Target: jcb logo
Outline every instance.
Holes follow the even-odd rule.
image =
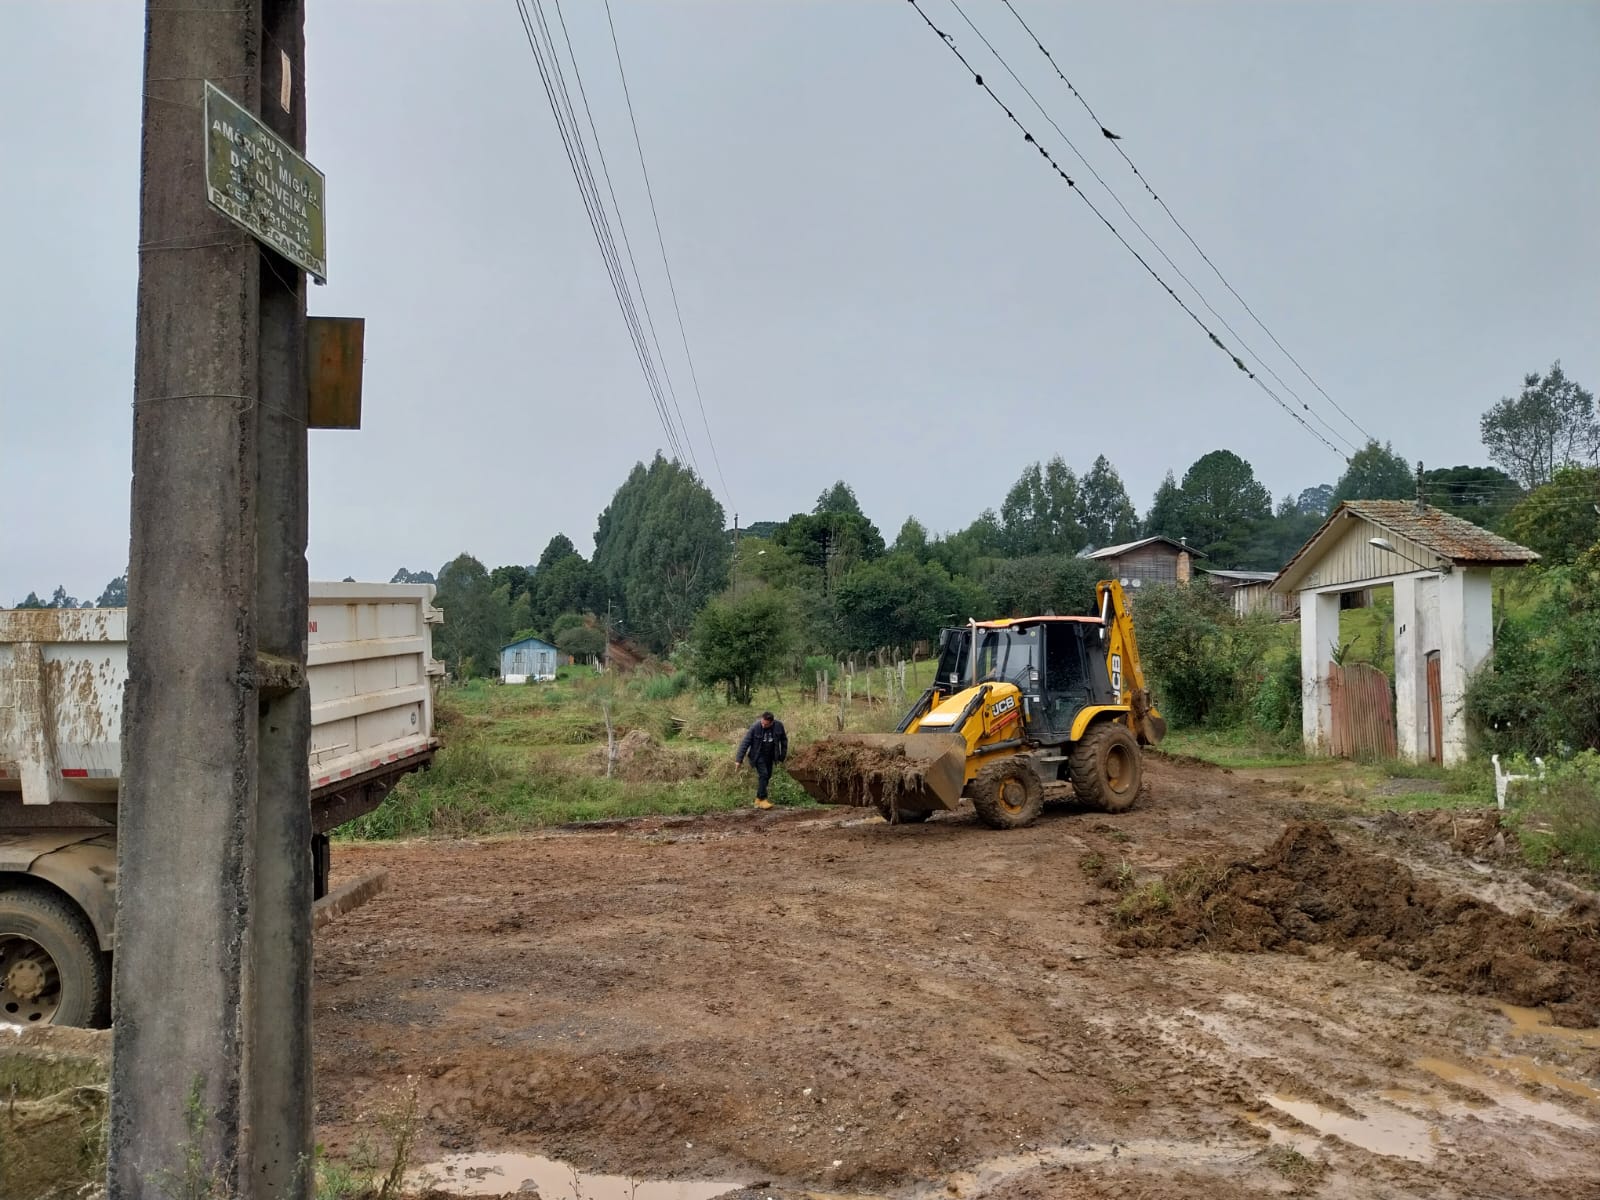
[[[1113,691],[1120,700],[1122,689],[1122,660],[1120,654],[1112,654],[1111,659],[1111,681]]]
[[[1017,707],[1017,699],[1013,696],[1009,696],[999,701],[991,708],[991,716],[999,716],[1011,711]]]

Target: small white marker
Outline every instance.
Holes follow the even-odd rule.
[[[292,66],[287,52],[280,49],[281,74],[280,93],[280,105],[285,113],[291,112],[292,84]]]

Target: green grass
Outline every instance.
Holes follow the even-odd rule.
[[[555,682],[509,686],[479,680],[440,693],[436,725],[443,744],[431,770],[405,777],[378,809],[342,828],[339,836],[359,839],[500,834],[578,822],[672,814],[699,814],[750,806],[754,796],[754,773],[731,768],[739,737],[763,709],[772,708],[787,725],[792,751],[838,729],[843,687],[835,682],[827,706],[816,704],[814,687],[794,682],[758,690],[751,707],[729,706],[719,694],[693,688],[683,674],[643,673],[630,677],[600,676],[586,669],[564,670]],[[933,665],[925,662],[908,672],[906,705],[885,703],[885,672],[873,671],[873,704],[867,704],[864,668],[856,674],[853,701],[843,712],[844,728],[857,731],[892,731],[906,707],[932,678]],[[615,777],[606,778],[607,710],[617,739],[643,732],[650,743],[633,767],[621,763]],[[779,768],[769,796],[779,806],[809,806],[813,801]]]
[[[1198,727],[1171,730],[1158,747],[1164,753],[1191,757],[1234,769],[1257,769],[1307,764],[1313,761],[1307,758],[1297,744],[1289,746],[1282,740],[1250,726],[1237,726],[1226,728]]]

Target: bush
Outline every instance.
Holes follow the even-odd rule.
[[[1138,597],[1135,621],[1144,667],[1154,686],[1157,702],[1171,719],[1180,724],[1222,724],[1247,718],[1263,678],[1265,653],[1271,638],[1272,623],[1269,617],[1238,618],[1225,596],[1207,585],[1164,585],[1143,590]]]
[[[1518,834],[1526,858],[1538,865],[1560,855],[1568,864],[1593,874],[1600,874],[1600,752],[1586,750],[1565,759],[1545,760],[1543,781],[1538,780],[1538,767],[1522,756],[1513,756],[1506,768],[1509,772],[1533,777],[1513,790],[1511,802]]]
[[[837,662],[832,658],[824,655],[811,655],[805,659],[801,674],[801,682],[808,686],[814,685],[819,674],[826,674],[831,680],[838,672]]]
[[[1300,655],[1291,650],[1269,666],[1257,689],[1251,706],[1255,722],[1259,728],[1271,734],[1300,736],[1302,728],[1302,712],[1303,694]]]
[[[1467,692],[1467,716],[1493,752],[1548,755],[1579,749],[1600,750],[1600,546],[1595,546],[1570,566],[1546,571],[1547,593],[1529,618],[1506,620],[1499,630],[1494,658],[1473,679]]]
[[[756,684],[775,678],[788,655],[793,638],[795,620],[782,596],[764,590],[741,598],[712,601],[697,616],[690,642],[694,673],[703,684],[725,686],[730,703],[749,705]]]

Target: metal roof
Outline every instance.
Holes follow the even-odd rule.
[[[1412,500],[1354,500],[1342,502],[1276,576],[1275,590],[1287,591],[1314,566],[1341,519],[1353,517],[1433,553],[1455,566],[1524,566],[1539,560],[1538,553],[1433,506],[1418,507]]]
[[[1093,559],[1105,559],[1117,557],[1123,554],[1156,542],[1165,542],[1180,551],[1185,551],[1195,557],[1206,557],[1202,552],[1178,540],[1162,535],[1155,535],[1131,542],[1109,546],[1084,553],[1082,557]]]
[[[1274,580],[1277,576],[1277,572],[1265,571],[1230,570],[1202,568],[1203,573],[1225,580],[1240,584],[1267,582]]]
[[[528,636],[500,646],[500,652],[531,644],[537,644],[559,652],[558,648],[551,642],[536,636]]]

